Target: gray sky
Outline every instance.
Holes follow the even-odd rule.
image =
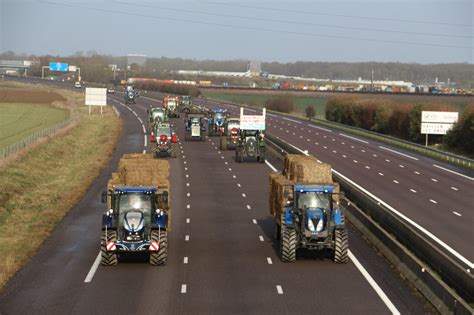
[[[211,0],[202,1],[180,0],[171,1],[151,0],[99,0],[95,1],[65,0],[0,0],[0,51],[10,50],[21,53],[69,55],[77,51],[95,50],[100,53],[118,55],[137,53],[158,57],[162,56],[201,59],[251,59],[286,62],[303,61],[362,61],[440,63],[463,62],[473,63],[473,1],[442,1],[418,0],[404,1],[366,0],[260,1]]]

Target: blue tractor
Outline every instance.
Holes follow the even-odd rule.
[[[280,254],[282,262],[295,262],[297,250],[301,249],[322,251],[329,250],[335,263],[348,263],[348,236],[344,218],[338,203],[333,201],[339,199],[338,187],[334,184],[321,184],[299,183],[286,179],[283,175],[275,174],[270,176],[271,195],[270,199],[271,211],[275,219],[275,238],[280,241]]]
[[[208,136],[221,135],[224,131],[224,124],[226,119],[229,115],[229,113],[224,109],[211,109],[213,110],[209,110],[208,123]]]
[[[125,186],[121,187],[115,187],[107,192],[102,192],[102,202],[106,203],[109,200],[110,209],[103,214],[102,223],[101,252],[101,264],[107,266],[117,265],[119,256],[120,255],[144,253],[149,254],[149,262],[153,265],[165,265],[167,260],[167,233],[169,225],[168,219],[169,215],[168,195],[168,191],[155,187],[132,187]]]

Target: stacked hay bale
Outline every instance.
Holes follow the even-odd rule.
[[[118,172],[112,174],[112,176],[108,183],[108,191],[113,190],[114,186],[133,186],[137,187],[142,186],[149,186],[158,187],[158,189],[167,191],[170,195],[169,172],[169,163],[167,160],[155,159],[152,154],[125,154],[121,159],[119,163]],[[110,199],[108,202],[108,207],[110,207]]]
[[[289,198],[292,198],[292,187],[295,183],[304,184],[315,184],[336,186],[334,193],[339,193],[340,191],[339,184],[333,182],[332,178],[331,165],[326,163],[320,163],[315,157],[300,155],[290,154],[286,156],[283,174],[277,173],[270,174],[269,183],[270,197],[269,201],[270,207],[270,213],[278,220],[280,219],[281,213],[286,205]],[[333,195],[333,202],[339,201],[339,195]]]

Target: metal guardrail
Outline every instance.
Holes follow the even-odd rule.
[[[4,159],[11,155],[16,153],[30,146],[40,139],[44,138],[55,133],[59,130],[64,128],[68,126],[72,123],[78,120],[78,115],[72,115],[67,119],[29,135],[20,140],[5,147],[0,150],[0,160]]]
[[[347,197],[361,208],[363,212],[374,220],[379,226],[393,235],[403,246],[407,248],[413,253],[430,268],[435,271],[442,281],[457,291],[462,298],[471,303],[474,301],[474,275],[468,270],[464,268],[454,259],[446,253],[441,250],[411,226],[400,218],[388,210],[376,200],[336,174],[333,174],[334,179],[341,185],[341,189],[345,191]],[[283,155],[289,154],[302,154],[296,148],[282,140],[271,135],[267,134],[266,139],[272,148]],[[442,291],[440,299],[445,301],[447,295],[446,291]]]

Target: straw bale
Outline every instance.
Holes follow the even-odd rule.
[[[331,165],[324,163],[319,163],[316,158],[312,156],[294,155],[287,155],[285,162],[285,166],[284,173],[287,179],[297,182],[302,183],[332,183]]]

